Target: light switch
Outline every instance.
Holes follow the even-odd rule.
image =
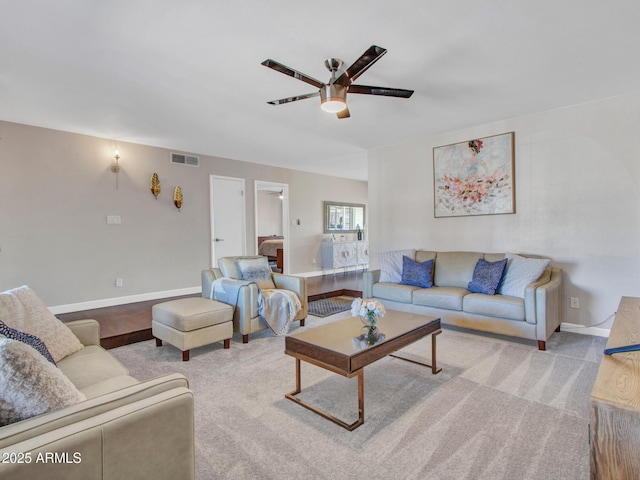
[[[118,215],[114,216],[107,216],[107,224],[112,225],[120,225],[121,223],[121,217]]]

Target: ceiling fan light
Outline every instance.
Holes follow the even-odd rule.
[[[321,104],[322,111],[323,110],[330,113],[336,113],[341,111],[346,108],[346,103],[342,100],[328,100]]]
[[[346,100],[346,96],[347,90],[345,86],[334,84],[329,85],[324,85],[324,87],[320,89],[321,105],[322,110],[331,113],[336,113],[342,111],[347,107]]]

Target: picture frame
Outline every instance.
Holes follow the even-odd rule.
[[[483,215],[515,214],[515,132],[500,134],[433,148],[434,202],[434,218]]]

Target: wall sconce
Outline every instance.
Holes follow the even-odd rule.
[[[150,181],[150,189],[156,200],[161,190],[161,187],[159,178],[157,174],[158,173],[153,173],[153,174]]]
[[[176,186],[174,190],[174,203],[175,205],[178,209],[180,211],[183,204],[183,197],[181,187],[177,186]]]
[[[119,162],[119,158],[120,158],[118,150],[115,150],[114,155],[115,163],[111,166],[111,170],[116,176],[116,189],[118,189],[118,174],[120,170]]]

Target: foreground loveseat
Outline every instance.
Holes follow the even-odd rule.
[[[387,308],[440,317],[443,324],[533,340],[537,340],[539,350],[545,350],[547,341],[554,331],[559,331],[562,315],[562,270],[546,265],[538,278],[523,286],[522,291],[510,291],[508,296],[498,290],[495,294],[473,293],[468,290],[469,284],[474,278],[474,272],[479,260],[487,262],[497,262],[505,259],[505,254],[472,252],[441,252],[418,250],[387,252],[395,255],[395,268],[402,268],[402,258],[398,267],[398,257],[409,256],[418,263],[433,261],[432,288],[403,284],[399,281],[380,281],[382,270],[366,271],[363,278],[363,293],[365,297],[379,299]],[[509,274],[509,264],[507,264],[504,281]]]
[[[0,426],[0,479],[44,478],[49,479],[193,479],[195,474],[194,433],[194,400],[186,378],[178,374],[171,374],[141,382],[129,375],[127,369],[112,355],[100,346],[99,324],[94,320],[80,320],[64,324],[52,316],[53,320],[72,332],[71,349],[76,351],[60,358],[64,353],[51,343],[50,334],[42,330],[42,336],[48,339],[57,367],[46,360],[41,364],[52,377],[58,375],[75,390],[76,399],[66,406]],[[28,316],[34,316],[43,321],[51,321],[39,300],[23,288],[0,293],[0,319],[13,328],[22,327],[24,332],[30,328]],[[8,347],[15,347],[24,353],[31,353],[31,346],[2,337],[0,346],[3,362],[3,394],[0,406],[6,423],[11,408],[6,399],[19,398],[20,390],[7,376],[19,377],[19,373],[7,373]],[[32,365],[26,375],[41,375]],[[31,393],[23,403],[30,403],[33,399]],[[38,352],[34,364],[42,360]],[[25,293],[30,300],[24,303]],[[44,399],[42,392],[35,393]]]

